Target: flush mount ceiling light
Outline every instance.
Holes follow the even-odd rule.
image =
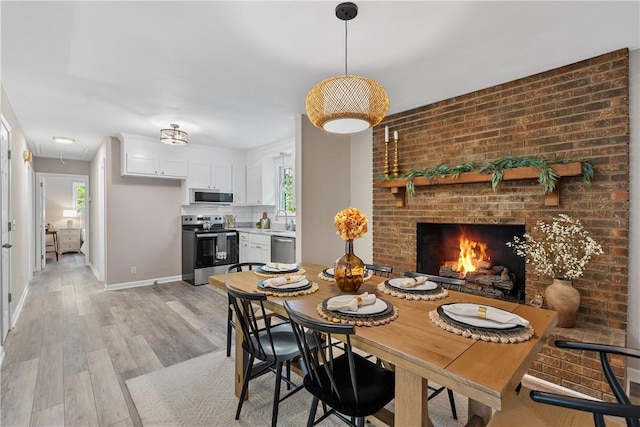
[[[335,9],[336,15],[339,19],[345,21],[345,75],[332,77],[322,81],[314,86],[307,95],[305,106],[307,114],[311,122],[317,127],[333,133],[355,133],[376,125],[384,118],[389,107],[389,98],[383,86],[376,81],[368,78],[348,74],[347,65],[347,21],[356,17],[359,8],[354,3],[348,2],[339,4]]]
[[[54,142],[64,144],[70,144],[76,141],[73,138],[57,136],[54,136],[53,138]]]
[[[178,129],[179,125],[175,124],[171,124],[172,129],[162,129],[160,132],[160,141],[165,144],[179,146],[184,146],[188,144],[187,138],[188,134],[184,131]]]

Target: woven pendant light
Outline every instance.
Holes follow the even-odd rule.
[[[320,82],[313,87],[307,95],[305,106],[307,114],[311,122],[317,127],[333,133],[355,133],[376,125],[384,118],[389,107],[389,99],[384,87],[376,81],[365,77],[349,75],[347,71],[347,22],[357,15],[358,7],[353,3],[341,3],[336,8],[336,16],[345,22],[345,75],[332,77]]]

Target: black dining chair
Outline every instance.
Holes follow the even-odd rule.
[[[235,324],[233,316],[233,312],[230,297],[229,298],[228,307],[227,330],[226,356],[230,358],[232,332],[235,328]],[[259,262],[243,262],[230,265],[226,271],[227,274],[232,273],[245,271],[265,265],[265,263]]]
[[[293,310],[285,300],[284,306],[289,316],[299,350],[306,369],[306,374],[303,380],[304,387],[314,396],[307,423],[308,427],[313,426],[333,414],[352,426],[364,427],[365,417],[376,413],[394,398],[395,377],[394,373],[366,359],[353,351],[349,337],[355,333],[354,325],[327,323],[309,318]],[[340,336],[345,340],[344,350],[339,350],[331,344],[333,334]],[[319,401],[323,403],[324,413],[316,421],[315,417]],[[332,409],[327,410],[326,406]]]
[[[628,427],[640,427],[640,405],[633,405],[624,389],[617,379],[609,360],[609,355],[616,355],[626,357],[640,358],[640,350],[631,348],[601,344],[563,341],[555,341],[556,347],[561,348],[597,352],[600,357],[602,369],[617,402],[602,402],[586,399],[566,396],[540,391],[532,390],[529,397],[535,402],[557,406],[576,410],[589,412],[593,414],[594,423],[596,427],[605,427],[604,415],[625,418]]]
[[[426,276],[431,281],[435,282],[448,289],[449,289],[453,286],[457,287],[457,291],[461,289],[461,286],[465,284],[465,281],[461,279],[450,278],[426,274],[424,273],[404,271],[404,276],[409,277]],[[453,419],[457,420],[457,412],[453,390],[446,388],[447,392],[452,414]],[[430,392],[427,397],[427,401],[431,400],[436,397],[445,390],[445,387],[434,387],[429,384],[428,388]]]
[[[389,278],[391,274],[393,271],[393,267],[391,266],[382,266],[374,264],[366,264],[365,262],[365,266],[366,270],[372,271],[373,275],[381,276]]]
[[[272,427],[276,427],[279,403],[302,389],[303,385],[295,385],[290,380],[291,362],[300,356],[295,336],[290,323],[281,323],[272,327],[270,318],[267,314],[263,303],[268,297],[263,293],[249,293],[234,289],[227,281],[226,286],[230,301],[236,314],[236,321],[243,333],[242,349],[248,357],[244,373],[244,379],[242,389],[237,408],[235,419],[238,420],[247,394],[249,381],[271,371],[276,373],[271,423]],[[280,387],[283,380],[290,386],[295,386],[284,397],[280,398]],[[286,364],[286,376],[282,375],[282,366]],[[264,362],[263,364],[253,366],[256,360]]]

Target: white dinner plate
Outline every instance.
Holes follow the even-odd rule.
[[[473,323],[469,323],[470,317],[468,316],[463,316],[451,313],[445,310],[443,305],[443,310],[447,316],[456,321],[473,327],[474,326],[483,328],[500,329],[511,329],[520,325],[513,323],[504,323],[487,319],[477,318],[473,318]],[[491,307],[495,310],[501,310],[494,307]],[[470,304],[468,303],[460,303],[463,304]]]
[[[423,282],[422,284],[411,287],[405,288],[407,287],[402,287],[398,284],[402,284],[408,278],[396,278],[392,279],[389,279],[387,282],[390,286],[399,290],[406,291],[424,291],[433,290],[438,287],[437,283],[429,281]]]
[[[327,268],[325,271],[326,274],[332,276],[334,276],[334,269],[332,268]]]
[[[293,272],[298,270],[299,268],[297,264],[295,264],[294,268],[286,270],[284,270],[276,268],[268,267],[267,265],[261,266],[260,265],[259,269],[266,272],[283,273]]]
[[[375,304],[366,305],[358,308],[356,312],[340,309],[334,311],[349,315],[355,315],[353,314],[362,315],[372,315],[381,313],[385,311],[388,307],[387,303],[383,300],[377,298]],[[351,296],[343,295],[341,296],[337,296],[332,298],[327,301],[327,305],[331,301],[333,301],[348,298],[354,298]]]
[[[266,283],[266,280],[261,281],[262,285],[263,283],[263,288],[274,289],[295,289],[302,288],[308,285],[310,280],[306,279],[297,282],[293,282],[286,284],[285,284],[278,286],[270,286]]]

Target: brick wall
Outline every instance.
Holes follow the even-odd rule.
[[[487,183],[443,185],[416,187],[416,196],[407,198],[405,207],[395,207],[395,200],[388,188],[374,188],[373,227],[374,263],[393,266],[397,273],[416,269],[416,222],[502,224],[524,224],[529,232],[537,221],[565,213],[580,220],[606,251],[588,265],[584,276],[573,281],[582,296],[576,329],[558,329],[555,338],[572,337],[578,339],[589,337],[624,344],[627,321],[628,246],[629,232],[629,183],[628,50],[623,49],[531,76],[389,116],[374,129],[373,160],[374,183],[382,176],[384,167],[384,126],[399,132],[399,162],[401,173],[443,163],[453,166],[469,161],[483,164],[506,155],[585,160],[595,167],[595,176],[590,184],[584,184],[581,177],[562,178],[560,185],[561,197],[559,207],[544,206],[544,192],[535,180],[502,182],[495,193]],[[582,372],[591,368],[592,355],[576,355],[546,346],[529,372],[537,377],[573,388],[598,398],[610,398],[599,372]],[[527,302],[539,290],[542,294],[552,279],[539,276],[526,269]],[[625,361],[617,361],[622,376]]]

